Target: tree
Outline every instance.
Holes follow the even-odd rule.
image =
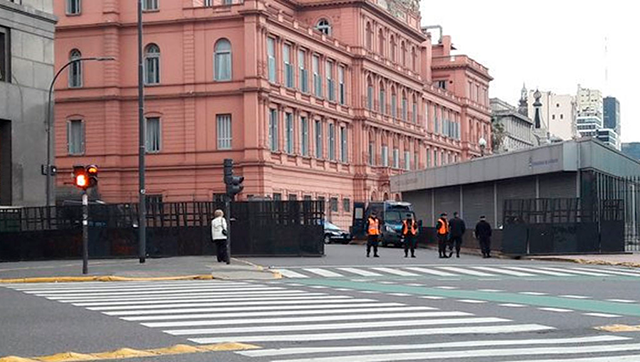
[[[506,131],[505,133],[504,125],[499,121],[497,117],[492,117],[491,127],[492,131],[491,140],[491,145],[494,152],[498,152],[501,148],[503,143],[506,136]]]

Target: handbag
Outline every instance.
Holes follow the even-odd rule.
[[[228,233],[226,229],[222,229],[222,233],[224,236],[228,236]]]

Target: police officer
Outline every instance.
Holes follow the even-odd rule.
[[[379,219],[377,217],[375,212],[372,212],[369,217],[366,224],[367,238],[368,238],[367,243],[367,257],[370,257],[371,248],[373,247],[374,257],[379,257],[378,252],[378,245],[379,237],[381,233],[381,227]]]
[[[446,252],[446,248],[449,231],[449,224],[447,218],[447,213],[442,213],[436,225],[436,229],[438,241],[439,258],[447,258]]]
[[[404,250],[405,258],[407,258],[409,249],[410,249],[412,258],[415,258],[415,250],[417,241],[416,238],[418,231],[418,226],[415,220],[413,220],[412,215],[408,214],[406,219],[403,222],[402,234],[404,241]]]
[[[479,242],[483,257],[484,258],[490,258],[490,253],[492,229],[490,224],[486,220],[485,216],[480,216],[480,221],[476,224],[475,231],[475,235]]]
[[[460,251],[462,243],[462,238],[466,230],[466,226],[464,220],[460,218],[458,212],[454,212],[454,218],[449,221],[450,237],[449,246],[450,252],[449,257],[451,257],[453,253],[453,249],[455,245],[456,255],[458,259],[460,256]]]

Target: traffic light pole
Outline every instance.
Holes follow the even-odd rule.
[[[88,274],[88,214],[89,210],[88,205],[88,195],[85,189],[82,193],[82,238],[83,236],[82,245],[83,264],[82,271],[83,274]]]
[[[231,205],[231,198],[229,195],[225,195],[225,215],[227,226],[226,251],[227,258],[226,263],[230,265],[231,253],[230,245],[231,241]]]
[[[144,93],[143,42],[142,7],[142,0],[138,0],[138,64],[138,105],[139,111],[138,115],[139,127],[139,206],[139,218],[138,222],[139,230],[139,263],[145,263],[146,259],[146,202],[145,169],[146,143],[146,125],[144,117]]]

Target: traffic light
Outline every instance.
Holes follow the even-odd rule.
[[[89,184],[89,180],[85,167],[81,165],[75,165],[77,166],[73,166],[73,171],[74,185],[79,188],[86,190],[87,189]]]
[[[224,159],[224,179],[226,186],[226,192],[228,196],[232,199],[239,193],[243,190],[244,186],[242,184],[244,180],[244,176],[233,176],[233,159]]]
[[[90,165],[86,167],[86,172],[88,176],[88,187],[93,187],[97,186],[98,182],[98,167],[95,165]]]

